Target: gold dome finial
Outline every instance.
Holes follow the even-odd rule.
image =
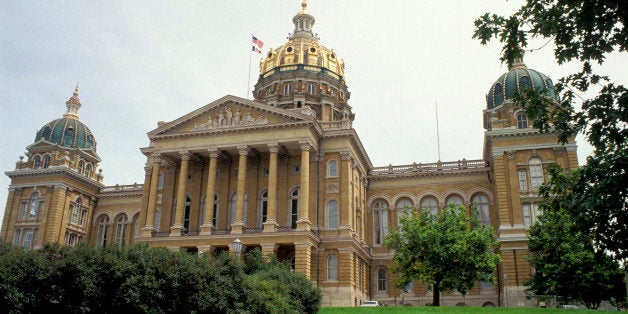
[[[300,13],[308,13],[307,10],[307,4],[306,0],[303,0],[302,4],[301,2],[302,9]]]
[[[79,91],[79,86],[78,81],[77,83],[74,90],[73,95],[66,103],[67,111],[64,117],[68,118],[77,119],[78,121],[78,111],[82,105],[79,98],[78,99]]]

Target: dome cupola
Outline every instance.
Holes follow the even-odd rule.
[[[527,89],[531,88],[545,94],[553,99],[558,100],[552,80],[544,74],[532,69],[527,68],[520,58],[510,67],[508,72],[500,76],[492,85],[486,97],[487,109],[493,109],[500,106],[505,102],[511,99],[516,92],[520,93]]]
[[[82,105],[78,97],[79,93],[77,84],[73,94],[70,99],[66,102],[67,111],[62,118],[54,120],[44,125],[36,134],[35,143],[42,141],[46,141],[63,147],[84,149],[96,152],[96,141],[93,134],[86,125],[79,121],[78,112]]]

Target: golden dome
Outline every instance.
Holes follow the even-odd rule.
[[[260,76],[266,77],[279,71],[283,72],[301,70],[312,72],[323,72],[344,81],[344,61],[339,58],[333,50],[323,46],[318,43],[318,39],[312,32],[312,28],[315,22],[314,17],[310,15],[307,9],[307,3],[303,1],[301,10],[294,16],[293,21],[295,28],[294,32],[290,34],[288,42],[275,49],[271,48],[264,58],[260,62]]]

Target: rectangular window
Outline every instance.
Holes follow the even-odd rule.
[[[158,178],[158,189],[163,189],[164,181],[164,174],[160,174]]]
[[[528,190],[527,183],[527,177],[526,170],[524,169],[520,170],[518,170],[518,174],[519,184],[520,191],[524,191]]]
[[[85,226],[87,215],[87,211],[83,210],[81,213],[80,220],[80,224],[81,226]]]
[[[528,228],[533,224],[534,224],[539,213],[538,203],[524,203],[523,205],[522,203],[522,207],[524,218],[524,224],[526,228]]]
[[[543,174],[542,165],[538,164],[534,164],[536,165],[530,165],[530,176],[531,186],[532,188],[536,188],[540,186],[544,183],[543,178]]]
[[[21,243],[22,229],[16,229],[14,233],[13,243],[15,246],[19,246]]]
[[[238,169],[234,169],[234,179],[237,179],[238,177]]]
[[[387,230],[388,220],[387,210],[383,210],[379,211],[374,211],[374,243],[377,245],[381,245],[384,243],[384,239],[387,234]]]
[[[292,174],[300,174],[300,165],[293,165],[292,170]]]
[[[25,202],[21,203],[19,218],[21,220],[27,219],[26,218],[28,210],[28,203],[26,202]]]
[[[22,245],[25,248],[31,248],[32,246],[34,231],[33,229],[29,229],[24,231],[24,239]]]

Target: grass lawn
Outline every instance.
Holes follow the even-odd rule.
[[[581,313],[585,312],[592,313],[619,313],[616,311],[596,310],[576,309],[556,309],[534,308],[510,308],[488,307],[422,307],[408,306],[404,307],[398,306],[387,306],[385,307],[349,307],[335,308],[331,307],[323,308],[318,312],[322,314],[349,313],[437,313],[509,313],[533,314],[538,313]]]

